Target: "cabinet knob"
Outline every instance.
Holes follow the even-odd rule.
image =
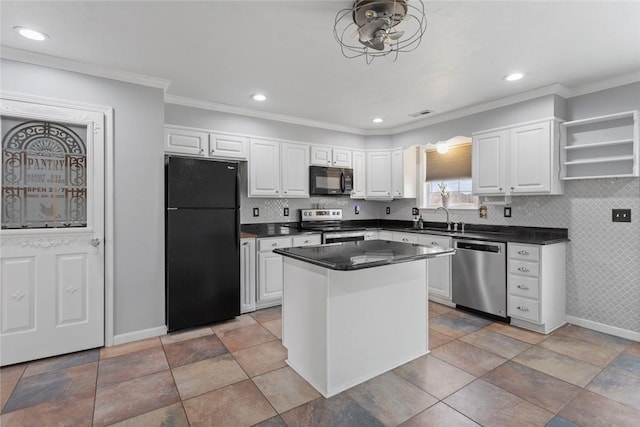
[[[309,240],[305,240],[304,243],[307,244],[311,242]]]
[[[402,241],[407,242],[408,242],[408,239],[407,238],[403,238]]]
[[[526,307],[522,306],[517,306],[517,309],[524,312],[528,312],[530,310]]]
[[[524,267],[520,267],[519,266],[518,271],[525,272],[525,273],[531,271],[528,268]]]
[[[520,250],[518,253],[518,254],[523,255],[529,255],[529,252],[525,250]]]
[[[516,188],[512,186],[512,187],[509,188],[512,190],[514,190]]]
[[[204,153],[204,149],[200,149],[200,153],[203,154]]]
[[[270,246],[275,247],[277,246],[277,243],[273,242],[275,243],[271,243],[273,244]]]
[[[437,242],[431,242],[431,245],[434,246],[439,246]]]
[[[517,285],[517,288],[527,290],[529,289],[529,287],[525,285],[519,284],[521,285]]]
[[[499,187],[499,190],[501,191],[504,189],[501,187]]]
[[[284,194],[287,194],[287,191],[284,191]]]

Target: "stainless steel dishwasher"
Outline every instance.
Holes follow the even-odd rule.
[[[487,313],[502,318],[507,318],[506,254],[506,243],[467,240],[453,238],[455,251],[452,263],[452,301],[457,305]]]

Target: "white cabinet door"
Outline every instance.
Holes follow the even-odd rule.
[[[241,268],[240,277],[241,303],[241,313],[245,313],[255,311],[256,299],[256,264],[255,239],[251,238],[244,239],[241,239],[240,254],[240,264]]]
[[[506,130],[491,132],[477,134],[473,136],[472,151],[472,185],[474,194],[487,195],[504,195],[506,191],[506,180],[507,176],[506,169],[507,166],[505,153],[508,134]]]
[[[350,150],[336,148],[332,148],[332,166],[337,167],[352,168],[352,151]]]
[[[353,198],[364,198],[366,195],[366,156],[365,152],[361,151],[353,151],[352,157],[353,169],[353,190],[351,196]]]
[[[311,146],[311,165],[324,166],[332,166],[332,149],[329,147]]]
[[[429,296],[433,296],[437,298],[441,298],[450,302],[451,298],[451,257],[443,257],[433,258],[428,260],[428,266],[427,283]],[[438,247],[444,249],[450,248],[452,240],[448,237],[433,235],[420,235],[418,243]]]
[[[366,194],[370,197],[383,197],[387,198],[391,197],[391,152],[386,151],[384,152],[367,152],[366,179]]]
[[[399,242],[416,244],[418,241],[419,235],[414,233],[394,232],[393,231],[392,237],[393,241]]]
[[[404,172],[403,163],[403,150],[394,150],[391,155],[392,155],[391,163],[392,185],[392,194],[394,198],[399,198],[403,197]]]
[[[257,302],[259,306],[264,306],[272,302],[276,302],[280,301],[282,297],[283,281],[283,260],[281,256],[272,252],[258,252],[258,278],[259,284],[258,289]]]
[[[282,197],[309,197],[309,165],[308,161],[309,155],[309,148],[307,145],[286,143],[282,143],[280,148],[281,150]]]
[[[312,234],[310,235],[306,235],[294,236],[292,239],[292,246],[295,247],[307,246],[314,245],[318,245],[322,243],[322,234]]]
[[[551,175],[552,171],[551,158],[551,146],[552,139],[550,121],[516,127],[510,130],[509,146],[510,154],[510,164],[511,168],[509,189],[512,194],[538,192],[543,193],[551,191]]]
[[[204,156],[206,153],[208,138],[208,132],[187,129],[177,126],[165,126],[164,135],[165,133],[165,151],[173,153],[193,155],[200,156]]]
[[[259,139],[252,139],[250,145],[249,178],[249,196],[258,197],[280,197],[280,146],[279,142]]]
[[[209,156],[219,158],[246,160],[248,156],[248,147],[249,145],[247,137],[228,134],[216,133],[209,133]]]

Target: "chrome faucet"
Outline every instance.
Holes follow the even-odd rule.
[[[449,210],[446,208],[442,206],[435,209],[434,214],[438,212],[441,208],[442,209],[446,212],[446,219],[447,227],[447,231],[451,231],[451,224],[449,218]]]

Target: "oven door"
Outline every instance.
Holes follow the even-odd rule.
[[[352,169],[335,168],[315,166],[310,166],[310,195],[349,195],[353,188],[353,173]]]
[[[323,244],[344,242],[355,241],[361,241],[365,240],[365,231],[346,231],[344,232],[327,232],[323,233]]]

